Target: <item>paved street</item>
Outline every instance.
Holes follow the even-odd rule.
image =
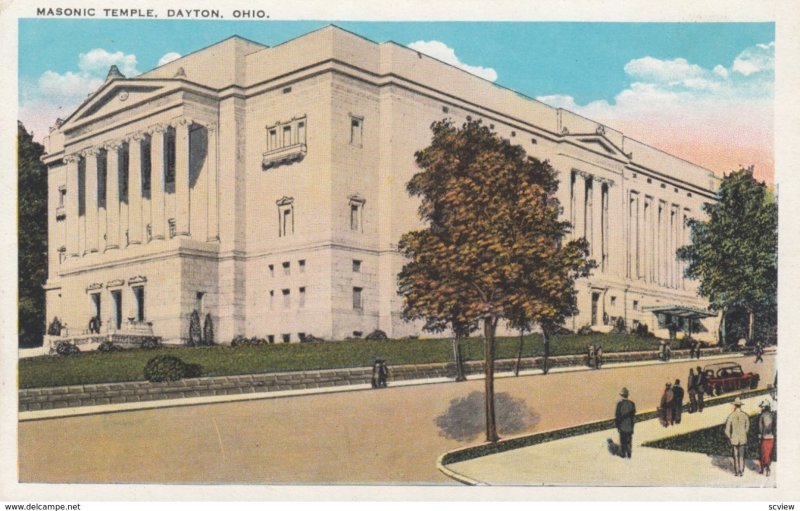
[[[436,470],[435,461],[445,451],[482,442],[483,435],[454,434],[451,427],[446,438],[447,418],[457,416],[450,404],[466,403],[469,395],[483,390],[482,379],[461,383],[445,383],[226,403],[155,409],[23,422],[19,424],[20,481],[24,482],[137,483],[397,483],[457,484]],[[699,363],[687,361],[528,376],[501,378],[496,382],[496,393],[526,409],[514,435],[555,429],[611,417],[620,387],[627,386],[640,411],[654,409],[665,382],[680,378],[684,383],[689,369]],[[747,370],[755,370],[762,376],[761,387],[772,381],[774,356],[768,355],[764,364],[752,365],[753,357],[733,358]]]

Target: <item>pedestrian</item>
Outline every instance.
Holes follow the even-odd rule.
[[[666,343],[665,348],[665,361],[669,361],[671,358],[671,347],[669,343]]]
[[[763,356],[764,350],[762,342],[758,342],[755,347],[755,359],[754,363],[762,362],[763,364]]]
[[[736,397],[733,403],[734,409],[728,417],[725,426],[725,433],[732,448],[735,475],[739,477],[743,476],[745,451],[747,440],[747,435],[749,428],[749,417],[741,410],[742,404],[740,397]]]
[[[381,360],[379,368],[379,386],[385,388],[388,384],[388,366],[386,360]]]
[[[672,423],[672,401],[674,396],[671,387],[671,383],[666,383],[665,389],[661,397],[660,404],[658,408],[659,419],[662,426],[666,427]]]
[[[694,369],[690,368],[688,377],[687,382],[687,390],[690,402],[688,413],[695,413],[698,409],[697,396],[697,392],[699,380],[698,376],[694,374]]]
[[[700,359],[702,345],[699,341],[695,341],[696,345],[695,352],[697,360],[698,359]]]
[[[776,430],[776,414],[771,409],[770,401],[764,400],[759,406],[761,410],[758,420],[758,429],[760,444],[760,473],[770,476],[770,467],[774,446]]]
[[[376,358],[373,363],[372,370],[371,387],[374,389],[379,388],[380,384],[380,369],[381,359]]]
[[[629,392],[627,388],[623,387],[620,392],[621,399],[617,403],[615,414],[615,424],[619,434],[620,442],[620,451],[619,455],[624,458],[631,458],[632,450],[632,440],[636,411],[635,405],[629,398]]]
[[[681,420],[684,395],[684,389],[680,385],[680,380],[676,378],[674,385],[672,386],[673,396],[672,405],[673,409],[672,416],[672,424],[680,424]]]
[[[602,363],[603,351],[602,344],[598,343],[595,346],[595,369],[599,369],[601,367]]]
[[[698,411],[702,413],[704,406],[704,396],[707,392],[707,388],[708,384],[707,376],[700,366],[697,366],[697,390],[696,394],[698,403],[697,402],[697,407]]]
[[[594,346],[589,344],[588,349],[587,360],[587,364],[590,368],[594,367],[595,361],[595,353]]]
[[[690,341],[692,342],[689,342],[689,351],[690,359],[693,359],[695,356],[695,345],[694,341]],[[687,379],[687,387],[690,383]]]

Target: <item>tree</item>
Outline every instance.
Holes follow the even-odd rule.
[[[421,317],[438,321],[442,318],[415,304],[425,302],[429,307],[450,312],[457,311],[462,324],[483,323],[487,442],[498,440],[494,410],[494,350],[496,329],[500,321],[524,318],[547,325],[574,310],[574,279],[589,272],[592,264],[586,259],[587,247],[585,240],[561,242],[570,225],[558,219],[560,206],[555,196],[558,184],[556,172],[549,164],[527,156],[524,150],[499,137],[479,121],[469,121],[457,129],[449,119],[433,123],[431,145],[415,154],[416,163],[422,171],[414,175],[407,186],[408,193],[421,199],[419,212],[426,228],[407,233],[401,238],[400,250],[409,260],[400,275],[400,292]],[[565,296],[562,292],[565,287],[572,290]]]
[[[33,136],[18,121],[18,277],[19,281],[18,314],[18,342],[20,347],[28,347],[41,345],[45,331],[45,294],[43,286],[47,277],[47,192],[47,169],[40,160],[44,152],[43,146],[33,140]]]
[[[704,204],[703,210],[707,216],[706,221],[690,220],[691,244],[678,249],[678,257],[688,263],[685,273],[687,277],[700,280],[699,294],[709,300],[710,309],[722,311],[720,325],[720,340],[724,342],[727,316],[737,310],[744,310],[748,317],[747,337],[750,344],[754,341],[755,316],[761,312],[768,318],[777,305],[777,273],[778,213],[777,204],[764,183],[755,181],[752,167],[737,170],[723,177],[717,195],[717,202]]]

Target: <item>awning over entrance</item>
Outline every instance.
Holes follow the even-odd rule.
[[[699,319],[717,316],[717,313],[707,311],[702,309],[679,305],[663,305],[665,306],[647,307],[642,309],[657,314],[662,314],[689,319]]]

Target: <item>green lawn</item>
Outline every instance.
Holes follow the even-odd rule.
[[[29,388],[96,383],[143,380],[143,369],[149,358],[166,353],[176,355],[186,362],[201,365],[204,376],[212,376],[369,366],[375,357],[385,358],[390,365],[448,362],[452,359],[451,341],[447,339],[415,339],[378,341],[356,340],[332,342],[232,347],[225,345],[201,348],[172,347],[153,350],[134,350],[110,352],[88,352],[66,357],[46,356],[19,360],[19,388]],[[605,352],[647,350],[656,349],[656,339],[624,335],[574,335],[554,336],[551,340],[551,355],[584,353],[589,344],[601,340]],[[519,337],[497,338],[496,358],[517,358]],[[483,356],[483,342],[481,338],[470,338],[463,343],[463,353],[466,360],[481,360]],[[524,338],[522,353],[524,357],[542,355],[542,341],[540,335],[529,335]]]
[[[731,447],[724,433],[724,424],[715,426],[699,430],[682,435],[644,443],[643,446],[687,452],[704,453],[710,455],[731,456]],[[748,441],[745,453],[747,459],[757,459],[759,455],[759,448],[757,415],[750,416],[750,427],[748,433]],[[776,460],[777,447],[773,451],[773,460]]]

